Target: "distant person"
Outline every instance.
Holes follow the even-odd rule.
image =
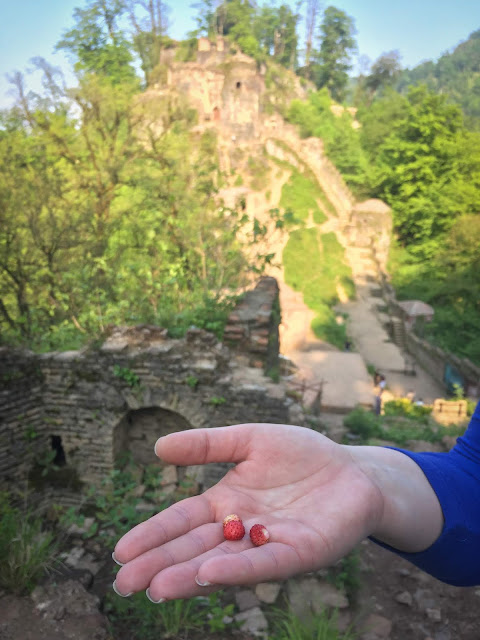
[[[149,599],[156,603],[208,594],[227,585],[250,585],[273,580],[280,580],[333,565],[367,537],[446,583],[458,586],[480,586],[480,402],[466,431],[449,453],[415,452],[387,447],[341,445],[311,429],[280,424],[248,424],[182,431],[160,438],[156,444],[156,453],[165,463],[183,466],[227,462],[235,465],[217,484],[200,495],[182,500],[135,527],[120,539],[115,548],[113,559],[123,565],[117,574],[113,589],[120,595],[126,596],[144,590]],[[232,542],[224,540],[222,522],[231,512],[241,516],[247,531],[256,523],[264,524],[270,535],[269,543],[254,548],[247,534],[242,540]]]
[[[374,407],[375,415],[379,416],[381,414],[382,402],[382,394],[386,385],[385,376],[376,371],[374,375],[374,380],[375,388],[376,392],[374,402]]]
[[[380,378],[378,385],[380,389],[380,393],[382,393],[384,390],[386,386],[386,380],[384,375],[381,375]]]
[[[379,395],[378,393],[375,397],[374,403],[375,415],[380,416],[381,414],[382,402],[380,393]]]
[[[351,351],[351,342],[348,340],[346,340],[344,344],[344,351],[349,352]]]

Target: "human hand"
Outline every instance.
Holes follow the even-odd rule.
[[[355,462],[348,449],[309,429],[277,424],[248,424],[218,428],[191,430],[168,435],[157,442],[156,453],[165,462],[178,465],[194,465],[215,462],[233,462],[237,465],[217,484],[202,495],[186,499],[170,507],[131,530],[115,546],[115,559],[125,564],[116,576],[116,590],[124,595],[146,589],[151,600],[158,601],[202,595],[226,585],[253,584],[273,579],[281,580],[293,575],[331,565],[374,530],[382,510],[382,497],[377,487]],[[254,523],[264,524],[270,533],[270,542],[260,547],[253,547],[247,535],[242,541],[226,541],[223,536],[222,520],[231,513],[236,513],[243,519],[247,532]]]

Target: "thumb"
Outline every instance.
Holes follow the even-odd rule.
[[[229,462],[238,463],[248,458],[255,424],[243,424],[224,427],[201,429],[194,429],[170,434],[159,439],[155,445],[155,452],[158,457],[167,463],[179,465],[196,465],[217,462]]]

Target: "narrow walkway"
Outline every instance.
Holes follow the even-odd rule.
[[[322,386],[321,405],[323,411],[348,412],[359,404],[366,406],[373,406],[373,389],[371,377],[360,354],[340,351],[335,347],[317,338],[311,328],[311,322],[315,314],[304,303],[302,294],[294,291],[282,281],[279,281],[280,293],[280,304],[282,312],[282,322],[280,330],[281,353],[293,361],[298,368],[293,384],[306,385],[303,401],[306,406],[314,404],[318,391]]]
[[[372,406],[374,401],[373,381],[366,365],[371,365],[385,375],[387,383],[386,399],[405,397],[408,392],[414,391],[417,399],[421,399],[426,403],[432,403],[435,398],[443,397],[444,389],[417,364],[415,377],[405,373],[405,356],[391,340],[383,323],[389,318],[382,311],[383,300],[379,295],[379,287],[375,280],[375,266],[365,249],[347,248],[346,255],[351,264],[357,295],[357,299],[337,305],[337,311],[348,314],[348,331],[353,343],[353,352],[342,352],[331,345],[318,339],[310,328],[314,314],[304,303],[302,294],[294,291],[279,277],[282,323],[280,327],[281,353],[291,359],[298,368],[296,381],[304,383],[307,389],[303,402],[308,406],[314,402],[319,386],[323,386],[321,404],[323,411],[348,412],[357,405]]]
[[[341,220],[323,209],[322,203],[318,202],[319,207],[325,212],[327,219],[321,226],[316,225],[311,215],[306,226],[315,226],[323,233],[334,232],[346,251],[346,258],[350,262],[357,293],[357,300],[340,303],[337,308],[339,312],[348,314],[348,332],[354,346],[353,352],[344,353],[316,337],[310,327],[315,313],[305,305],[302,294],[293,290],[285,282],[284,271],[282,263],[268,270],[268,275],[276,276],[280,289],[280,302],[282,317],[280,328],[280,349],[282,354],[290,358],[298,367],[296,380],[316,390],[323,381],[321,406],[324,410],[346,412],[358,405],[372,406],[374,402],[373,378],[367,369],[367,365],[374,367],[386,376],[387,388],[392,397],[403,397],[412,390],[427,403],[444,394],[443,388],[418,366],[416,377],[405,375],[405,358],[401,351],[391,340],[384,325],[389,316],[382,315],[381,307],[383,303],[376,280],[377,274],[368,249],[348,247],[341,231]],[[271,206],[279,206],[282,187],[288,178],[289,172],[284,172],[275,178],[269,202],[252,193],[247,197],[247,206],[249,213],[260,219]],[[282,236],[271,239],[274,243],[268,248],[280,258],[289,236]],[[304,399],[307,405],[314,400],[315,391],[311,390]]]
[[[445,392],[442,386],[417,364],[415,376],[406,375],[405,355],[398,346],[392,342],[383,323],[388,317],[383,312],[384,301],[380,296],[381,291],[375,280],[376,276],[375,266],[366,249],[348,248],[345,254],[351,265],[358,298],[336,306],[337,310],[348,314],[348,332],[352,339],[355,349],[364,359],[367,365],[372,365],[386,377],[387,387],[392,397],[404,397],[410,391],[414,391],[417,399],[421,398],[425,403],[432,403],[435,398],[443,397]]]

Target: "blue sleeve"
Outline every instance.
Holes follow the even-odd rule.
[[[480,585],[480,402],[465,434],[457,440],[456,446],[449,453],[415,453],[405,450],[397,449],[415,461],[420,467],[429,481],[437,496],[442,507],[444,518],[444,526],[441,534],[434,544],[424,551],[415,553],[404,553],[374,539],[378,544],[413,563],[421,569],[442,581],[457,586],[469,586]]]

